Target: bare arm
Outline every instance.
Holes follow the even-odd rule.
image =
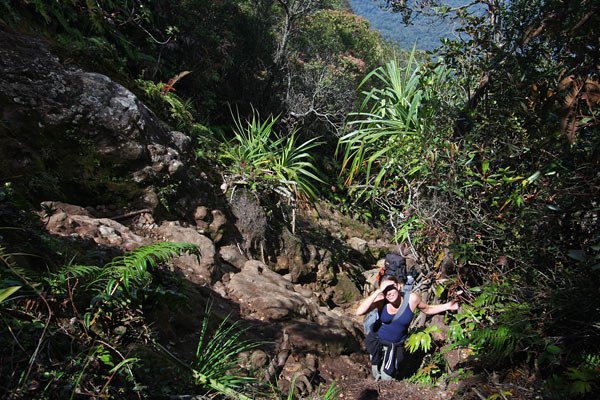
[[[384,299],[383,294],[376,290],[363,301],[356,310],[356,315],[359,316],[364,315],[376,308],[379,303]]]
[[[440,313],[447,311],[456,311],[458,308],[458,303],[455,301],[448,302],[443,304],[430,305],[422,301],[421,297],[413,292],[410,299],[411,310],[418,308],[427,315],[432,315]]]
[[[379,289],[376,290],[363,301],[359,306],[356,311],[356,315],[359,316],[364,315],[376,308],[378,308],[383,305],[384,296],[384,292],[387,287],[395,283],[392,281],[384,281]]]

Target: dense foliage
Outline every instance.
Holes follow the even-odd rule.
[[[114,258],[103,266],[96,265],[99,255],[79,253],[76,244],[62,241],[42,231],[39,220],[34,214],[19,210],[18,197],[5,188],[1,192],[0,213],[10,219],[19,218],[21,222],[19,230],[2,227],[2,242],[14,243],[18,241],[20,249],[32,252],[11,253],[0,247],[0,308],[3,324],[8,328],[1,331],[0,340],[3,350],[15,346],[19,349],[18,354],[3,351],[0,361],[3,369],[2,391],[6,398],[74,398],[89,394],[112,398],[140,398],[140,393],[161,390],[138,372],[141,368],[158,373],[157,366],[162,366],[165,387],[170,376],[182,372],[190,378],[181,381],[183,385],[193,386],[191,367],[174,363],[165,366],[166,357],[160,357],[160,350],[164,350],[148,330],[145,313],[151,314],[162,307],[182,307],[185,303],[185,288],[169,278],[164,269],[169,260],[183,254],[199,254],[196,246],[185,243],[155,243]],[[204,368],[195,379],[203,378],[203,383],[219,390],[223,390],[212,377],[210,368]],[[37,253],[46,255],[45,265],[36,265]],[[68,254],[70,262],[61,265],[59,258]],[[204,340],[213,343],[212,331],[210,335],[203,333]],[[152,354],[146,350],[158,345],[157,353]],[[224,351],[231,351],[231,347],[223,346]]]
[[[411,74],[399,77],[393,64],[373,73],[376,89],[365,92],[365,108],[357,115],[356,128],[341,140],[345,153],[344,167],[352,184],[359,173],[363,181],[352,189],[384,211],[402,240],[409,239],[437,265],[438,256],[447,251],[457,260],[456,283],[466,303],[491,309],[485,318],[475,317],[475,309],[457,318],[462,330],[472,331],[458,342],[469,345],[480,356],[480,366],[499,368],[521,363],[530,366],[546,384],[546,394],[560,396],[589,392],[597,389],[598,345],[594,339],[600,319],[593,297],[599,280],[598,159],[598,45],[592,33],[599,18],[589,3],[543,1],[483,2],[487,15],[461,8],[451,11],[436,2],[391,2],[410,19],[416,12],[444,14],[461,22],[468,40],[448,40],[439,52],[440,62],[423,64]]]
[[[329,138],[329,142],[333,142],[343,128],[347,115],[357,104],[356,86],[365,72],[377,66],[383,58],[383,48],[380,35],[369,29],[369,22],[350,13],[334,10],[320,10],[300,20],[297,25],[297,35],[290,41],[289,64],[290,81],[284,102],[292,118],[300,123],[308,130]]]

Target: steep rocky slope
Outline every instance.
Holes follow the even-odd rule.
[[[389,394],[410,392],[411,398],[441,398],[442,392],[414,389],[406,384],[368,384],[367,356],[362,345],[361,323],[351,312],[376,268],[375,263],[386,252],[397,249],[383,233],[347,218],[322,203],[314,210],[301,210],[293,226],[275,210],[267,210],[259,197],[242,187],[229,187],[217,179],[219,172],[197,162],[192,140],[183,133],[174,131],[161,121],[128,89],[102,75],[84,71],[55,56],[49,44],[39,37],[13,32],[0,25],[0,96],[1,114],[0,137],[3,175],[38,211],[48,233],[75,244],[81,251],[101,252],[100,261],[155,241],[190,242],[199,246],[200,257],[184,256],[165,267],[167,272],[190,283],[185,295],[198,304],[188,312],[158,311],[149,317],[155,319],[159,340],[183,357],[192,351],[206,303],[211,299],[221,317],[229,314],[250,324],[255,339],[268,342],[247,357],[248,369],[261,370],[264,378],[290,382],[296,375],[296,386],[311,392],[322,382],[336,380],[348,390],[350,398],[400,398]],[[161,191],[171,185],[177,185],[179,197],[169,209],[161,200]]]

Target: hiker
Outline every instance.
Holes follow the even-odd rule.
[[[393,380],[398,371],[399,365],[403,358],[404,343],[407,338],[408,328],[417,308],[426,314],[431,315],[448,311],[457,311],[458,303],[454,301],[437,305],[429,305],[422,301],[420,296],[407,290],[406,293],[402,294],[403,284],[393,269],[387,269],[379,280],[379,287],[360,304],[356,311],[356,316],[362,316],[376,309],[378,313],[378,321],[373,326],[365,339],[365,345],[370,355],[373,375],[376,380]],[[390,259],[395,259],[389,254],[386,258],[386,266]]]

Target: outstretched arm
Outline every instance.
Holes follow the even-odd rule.
[[[458,308],[458,303],[455,301],[448,302],[443,304],[430,305],[422,301],[421,297],[412,292],[410,301],[412,306],[413,304],[417,305],[412,309],[418,308],[427,315],[432,315],[440,313],[447,311],[456,311]]]

